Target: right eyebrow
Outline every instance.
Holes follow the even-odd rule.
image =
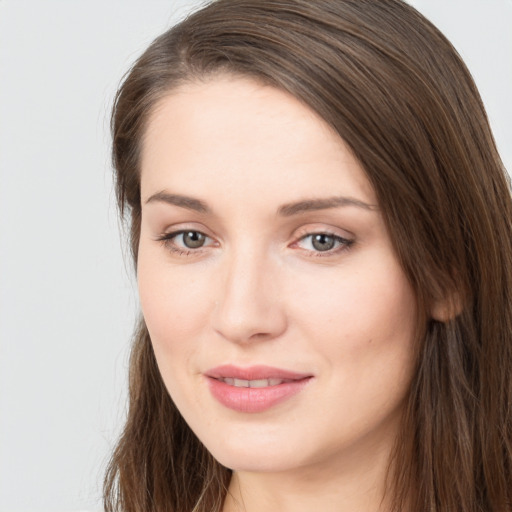
[[[210,208],[202,201],[198,199],[187,196],[176,194],[172,194],[164,191],[160,191],[150,196],[145,202],[145,204],[156,202],[162,202],[184,208],[202,213],[211,213]]]

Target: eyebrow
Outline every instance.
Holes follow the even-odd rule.
[[[378,206],[366,203],[360,200],[354,198],[342,196],[335,196],[335,197],[312,199],[308,199],[286,204],[278,208],[278,214],[286,217],[308,212],[349,206],[353,206],[370,211],[378,210]],[[146,204],[154,202],[162,202],[202,213],[209,214],[211,210],[206,203],[198,199],[187,196],[160,191],[152,195],[146,200]]]
[[[290,216],[313,211],[349,206],[353,206],[371,211],[378,210],[378,206],[369,204],[355,198],[340,196],[336,196],[334,197],[315,199],[309,199],[283,205],[278,209],[278,213],[283,216]]]
[[[206,204],[206,203],[198,199],[186,196],[175,194],[173,194],[163,191],[151,195],[146,201],[146,204],[154,202],[162,202],[202,213],[211,213],[210,208]]]

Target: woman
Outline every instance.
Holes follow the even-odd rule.
[[[411,7],[397,0],[267,0],[219,0],[203,8],[157,39],[134,65],[117,95],[113,115],[113,155],[121,213],[130,213],[132,250],[137,269],[143,319],[136,334],[130,369],[130,406],[125,429],[111,462],[105,485],[107,510],[238,511],[290,510],[413,511],[503,511],[512,509],[512,306],[512,208],[510,192],[478,92],[466,68],[447,40]]]

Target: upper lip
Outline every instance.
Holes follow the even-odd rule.
[[[211,378],[218,379],[232,378],[244,380],[280,379],[293,380],[300,380],[311,377],[311,374],[301,373],[279,368],[262,365],[258,365],[247,367],[240,367],[228,364],[215,367],[210,369],[205,372],[206,376]]]

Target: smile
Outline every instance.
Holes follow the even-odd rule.
[[[263,388],[267,387],[280,385],[284,382],[291,382],[290,380],[280,379],[268,379],[248,380],[232,378],[220,378],[219,380],[229,385],[241,388]]]
[[[260,413],[272,408],[300,393],[312,379],[312,375],[293,372],[286,370],[263,366],[255,366],[247,368],[242,368],[230,365],[226,365],[209,370],[205,375],[211,395],[215,400],[228,409],[243,413]]]

